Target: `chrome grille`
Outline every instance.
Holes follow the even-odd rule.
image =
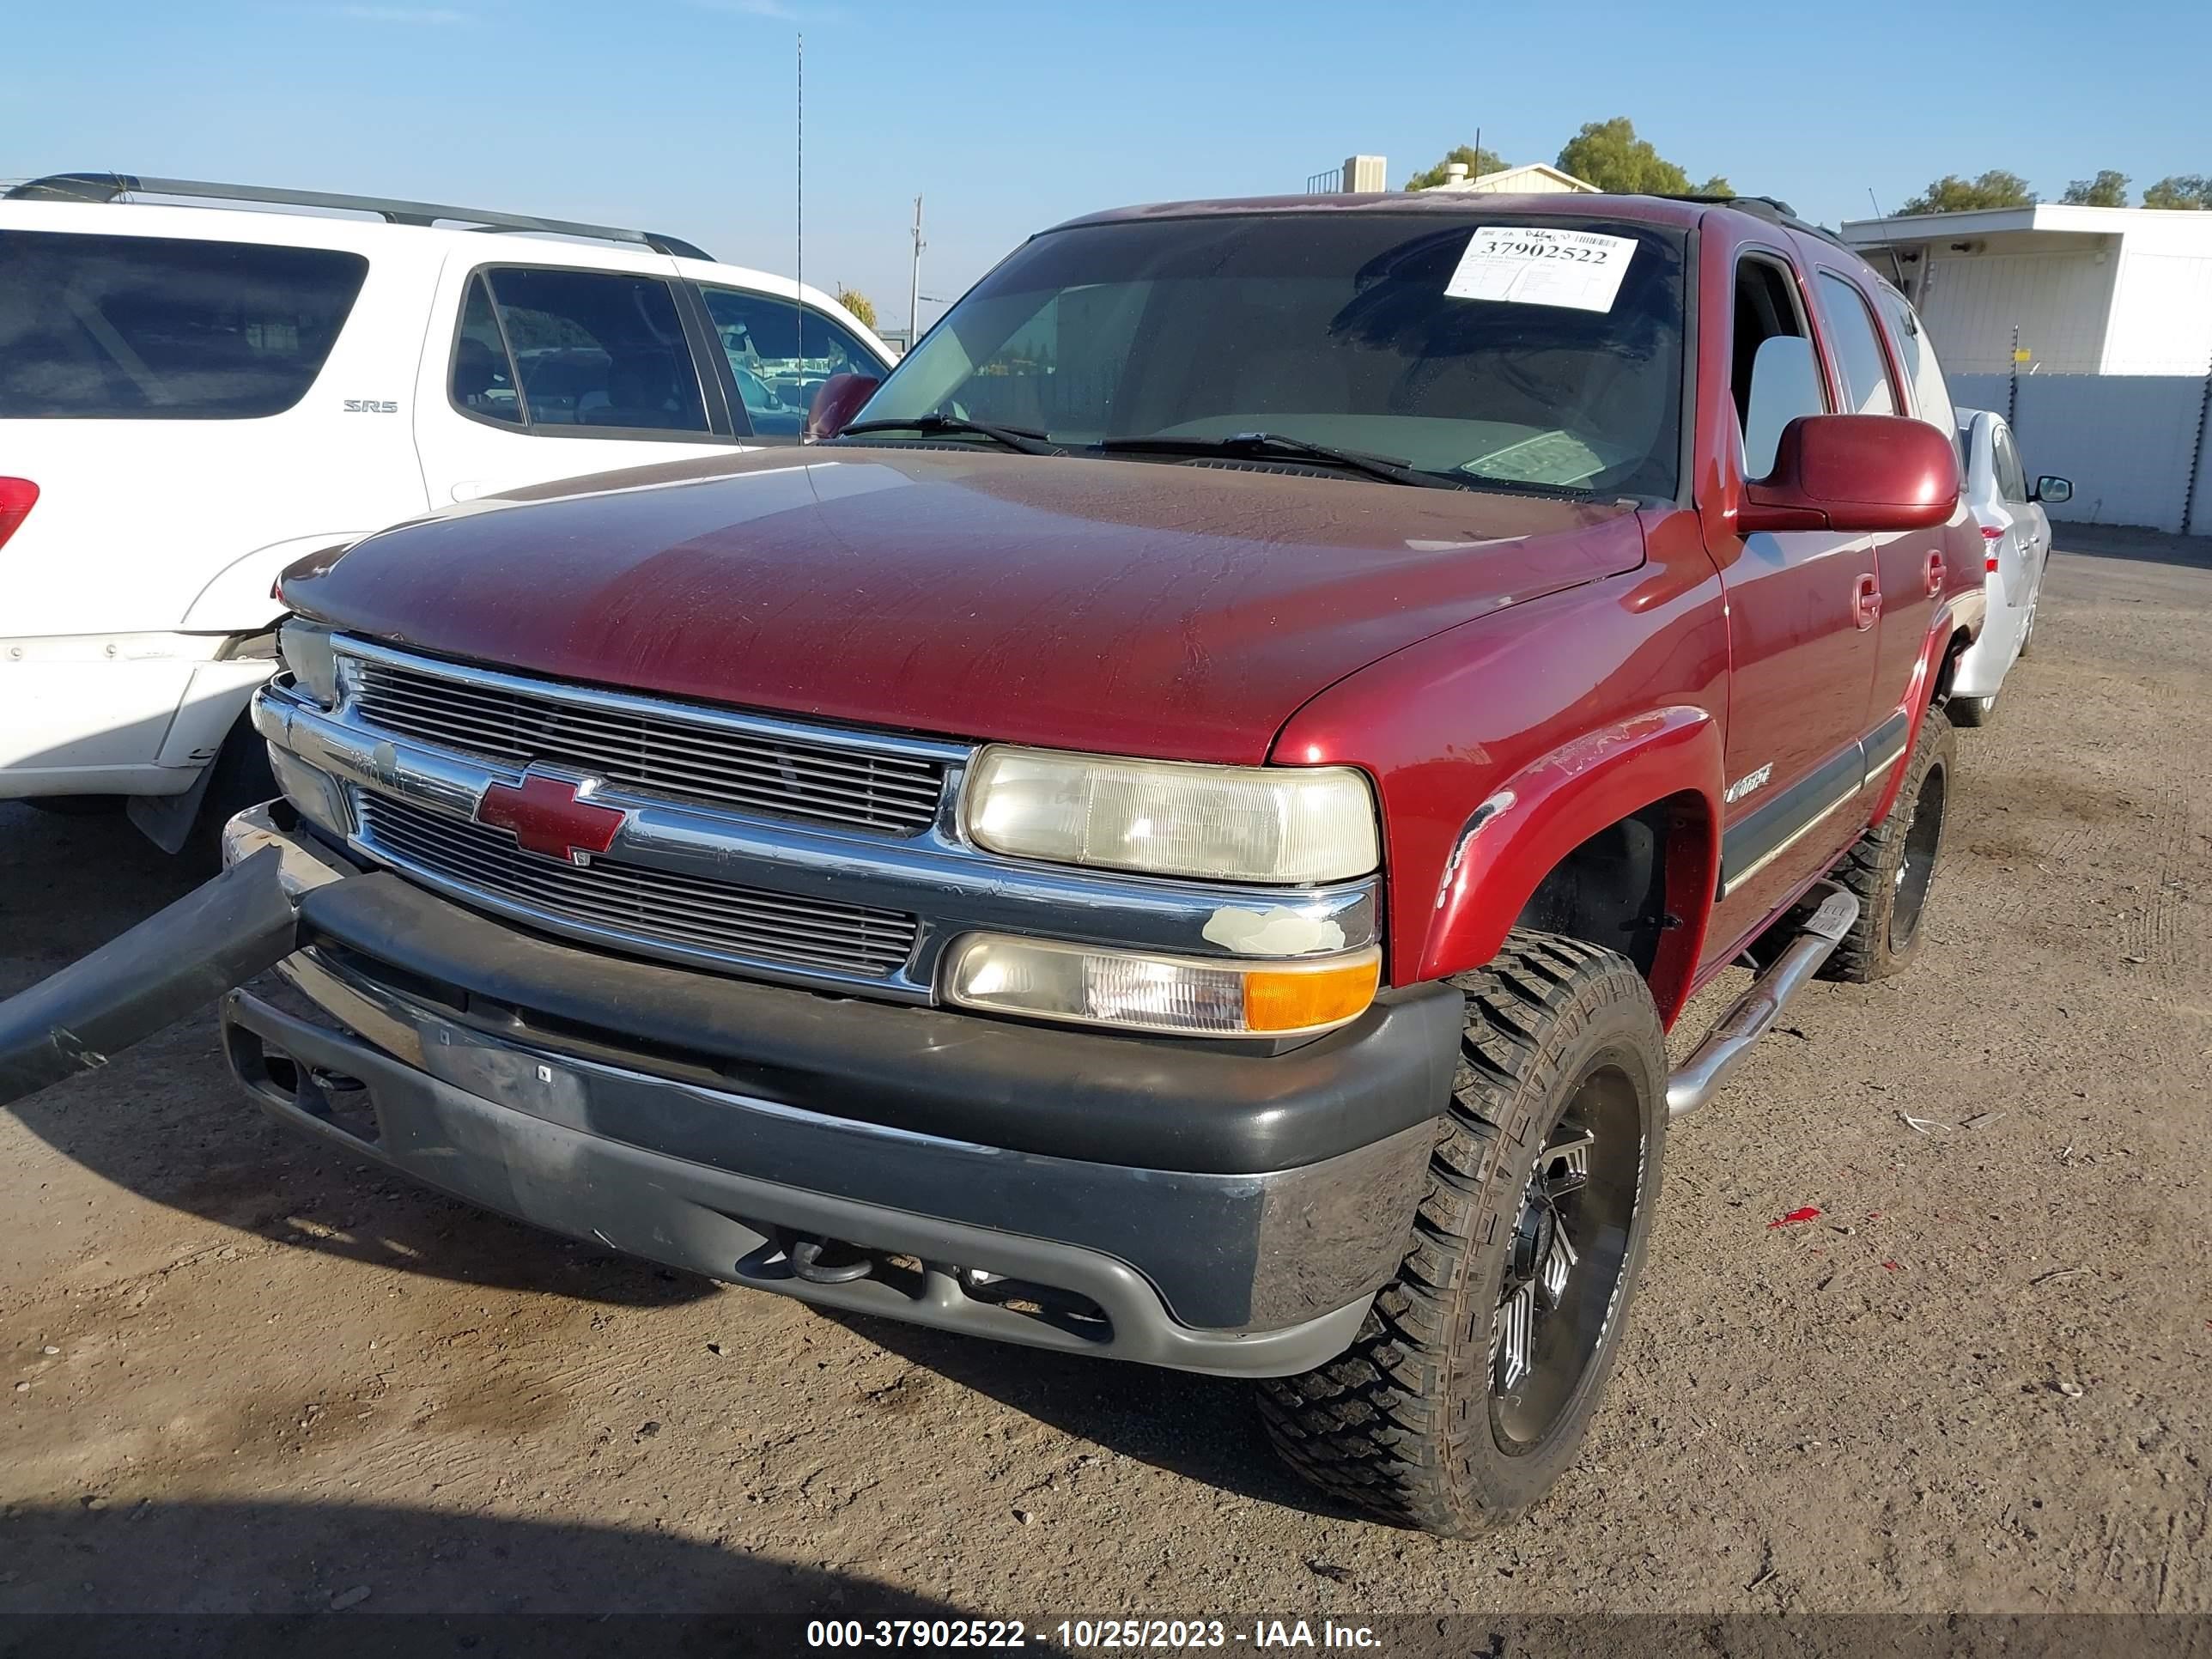
[[[649,951],[880,979],[895,972],[913,953],[918,922],[910,915],[829,900],[775,893],[600,859],[581,867],[525,853],[504,832],[458,821],[391,797],[357,789],[355,801],[362,842],[393,861],[505,910]]]
[[[519,684],[510,677],[453,676],[364,656],[349,658],[355,715],[376,728],[520,769],[532,762],[581,771],[620,788],[737,811],[900,834],[917,833],[933,821],[944,790],[945,765],[927,757],[795,741],[665,704]]]

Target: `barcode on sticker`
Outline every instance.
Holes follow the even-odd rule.
[[[1611,310],[1637,245],[1632,238],[1543,227],[1480,227],[1473,232],[1468,246],[1443,290],[1448,297],[1605,312]]]

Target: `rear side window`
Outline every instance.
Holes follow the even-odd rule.
[[[1888,415],[1897,413],[1898,404],[1872,313],[1857,287],[1838,276],[1823,270],[1819,276],[1820,296],[1837,352],[1844,385],[1846,412]]]
[[[885,371],[879,361],[850,332],[817,312],[802,309],[793,301],[746,290],[708,286],[700,289],[717,337],[728,360],[753,433],[763,435],[799,434],[816,389],[832,374],[850,372],[880,377]]]
[[[524,422],[513,363],[483,276],[471,279],[452,369],[451,393],[455,403],[468,412],[485,418],[519,426]]]
[[[707,434],[709,431],[697,370],[667,281],[620,273],[533,268],[505,268],[477,272],[465,305],[451,372],[451,395],[457,408],[482,418],[544,433],[576,428]]]
[[[1999,426],[1994,433],[1994,456],[1995,475],[2001,495],[2008,501],[2024,504],[2028,500],[2028,490],[2024,474],[2024,469],[2009,431]]]
[[[1940,364],[1924,327],[1911,306],[1901,295],[1885,289],[1881,298],[1893,324],[1905,377],[1911,384],[1917,416],[1955,438],[1958,420]]]
[[[368,260],[343,251],[188,240],[0,230],[0,418],[244,419],[276,416],[301,401],[328,357],[367,275]]]

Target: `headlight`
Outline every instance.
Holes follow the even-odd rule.
[[[1224,880],[1297,884],[1352,878],[1371,872],[1379,863],[1376,811],[1364,775],[1351,768],[1228,767],[1117,758],[994,745],[980,750],[970,769],[963,799],[966,831],[978,844],[1000,853],[1054,862]]]
[[[299,690],[326,709],[338,702],[339,691],[331,628],[294,617],[283,623],[278,632],[278,653],[284,667],[293,675]]]
[[[1267,963],[1153,956],[1054,941],[973,933],[955,943],[948,953],[944,984],[950,1001],[978,1009],[1149,1031],[1197,1036],[1304,1035],[1341,1024],[1367,1009],[1378,983],[1380,953],[1376,947],[1328,957]]]

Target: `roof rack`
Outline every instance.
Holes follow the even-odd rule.
[[[1775,223],[1807,234],[1851,252],[1837,232],[1802,219],[1788,202],[1768,196],[1723,196],[1698,193],[1668,194],[1664,198],[1688,203],[1733,208],[1768,222]]]
[[[656,233],[449,205],[359,196],[118,173],[70,173],[32,179],[6,190],[0,199],[112,203],[128,194],[169,196],[373,213],[391,223],[429,227],[447,221],[453,228],[562,235],[639,245],[666,255],[710,260],[711,256],[688,240]]]

